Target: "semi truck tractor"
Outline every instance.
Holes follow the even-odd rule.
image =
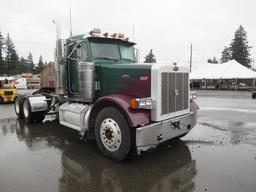
[[[137,63],[138,53],[135,48],[135,43],[130,41],[123,34],[117,33],[110,34],[108,33],[101,34],[100,29],[93,29],[87,34],[73,36],[66,39],[57,39],[55,52],[56,84],[55,90],[44,88],[37,91],[30,95],[18,95],[14,103],[16,115],[27,123],[34,123],[43,121],[46,115],[53,114],[57,114],[58,119],[60,124],[75,130],[86,140],[96,140],[98,147],[102,154],[117,161],[122,161],[130,154],[135,152],[139,153],[155,147],[159,144],[168,140],[182,137],[188,133],[196,124],[198,107],[194,100],[195,95],[190,93],[189,84],[189,73],[187,69],[178,65],[154,63]]]

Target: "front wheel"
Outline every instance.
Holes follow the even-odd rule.
[[[124,160],[132,149],[134,136],[133,137],[132,131],[126,120],[123,115],[120,111],[113,107],[106,107],[100,111],[96,119],[95,128],[95,135],[98,146],[101,152],[106,156],[119,162]]]

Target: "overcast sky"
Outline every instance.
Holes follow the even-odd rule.
[[[70,1],[64,0],[57,1],[51,0],[0,0],[0,30],[5,36],[9,32],[12,39],[16,46],[19,56],[26,56],[31,51],[37,63],[40,53],[44,59],[52,62],[56,36],[55,27],[51,19],[57,20],[61,25],[62,35],[63,39],[69,36],[69,8],[72,8],[72,26],[73,34],[87,33],[91,29],[95,27],[101,28],[103,32],[120,32],[132,38],[133,24],[135,29],[135,41],[138,47],[141,51],[141,61],[143,61],[145,56],[149,51],[152,48],[158,62],[167,63],[178,62],[178,64],[189,66],[189,58],[190,44],[193,43],[193,69],[205,63],[208,58],[215,56],[219,59],[224,46],[229,45],[234,36],[235,30],[242,24],[247,32],[249,45],[253,47],[251,51],[252,58],[256,59],[256,26],[255,21],[256,15],[255,10],[256,4],[256,0],[154,0],[109,0],[104,1],[99,0],[95,1],[81,0]]]

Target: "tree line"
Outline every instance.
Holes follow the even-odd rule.
[[[241,64],[250,69],[252,61],[250,51],[252,47],[248,45],[247,34],[247,33],[242,25],[240,25],[234,34],[234,37],[231,42],[229,46],[225,46],[223,51],[221,53],[220,63],[224,63],[234,59],[235,60]],[[153,53],[152,48],[149,53],[145,56],[145,59],[144,63],[156,63],[156,59],[154,54]],[[211,58],[208,58],[207,61],[208,63],[217,64],[219,63],[218,59],[215,57]]]
[[[0,76],[7,76],[19,74],[24,73],[34,73],[32,74],[40,73],[43,69],[47,62],[44,63],[41,54],[37,63],[34,63],[32,54],[31,51],[25,59],[23,56],[19,57],[16,49],[15,45],[11,39],[9,32],[5,38],[0,31]]]
[[[249,68],[251,67],[251,63],[252,61],[250,51],[252,47],[248,45],[247,34],[247,33],[242,25],[240,25],[234,34],[234,37],[231,42],[229,46],[225,46],[222,52],[221,53],[221,57],[220,62],[223,63],[227,62],[234,59],[235,60],[246,67]],[[210,57],[207,61],[209,63],[217,64],[218,62],[218,60],[214,56],[212,60]]]

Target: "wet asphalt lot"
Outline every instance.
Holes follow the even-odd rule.
[[[143,153],[139,156],[132,156],[122,163],[116,163],[102,156],[98,150],[95,142],[86,143],[78,139],[78,135],[68,128],[61,126],[50,117],[44,123],[28,125],[16,119],[12,104],[0,105],[0,192],[53,192],[103,191],[110,192],[137,191],[141,192],[152,191],[199,191],[242,192],[246,191],[256,192],[256,100],[252,100],[247,92],[234,93],[230,92],[199,92],[197,101],[201,108],[198,114],[198,125],[183,139],[166,143],[149,152]]]

